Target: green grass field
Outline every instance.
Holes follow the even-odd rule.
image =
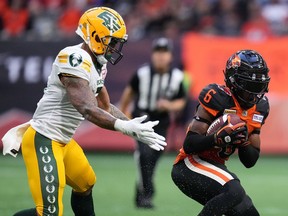
[[[126,154],[88,153],[88,158],[97,175],[97,182],[94,188],[93,194],[95,203],[96,215],[101,216],[111,216],[115,215],[132,216],[195,216],[200,211],[201,207],[198,203],[188,198],[178,190],[171,180],[170,173],[171,167],[176,153],[165,154],[160,161],[155,178],[156,185],[155,210],[139,210],[135,208],[133,202],[136,173],[135,166],[132,153]],[[274,157],[262,156],[255,167],[251,169],[247,169],[243,167],[236,156],[231,158],[227,164],[231,171],[234,171],[240,178],[248,194],[250,195],[260,212],[261,216],[284,216],[288,214],[288,156]],[[25,169],[21,155],[16,158],[0,155],[0,216],[11,216],[19,210],[34,207],[28,186]],[[73,215],[69,205],[71,189],[66,187],[64,199],[64,215],[69,216]]]

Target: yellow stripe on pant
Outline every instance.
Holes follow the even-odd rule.
[[[91,188],[96,183],[96,176],[85,155],[82,149],[73,138],[68,144],[63,144],[53,141],[37,132],[31,127],[29,127],[23,136],[22,145],[22,154],[26,166],[29,184],[38,214],[40,215],[63,216],[63,205],[62,201],[64,189],[66,183],[72,187],[75,192],[84,192]]]

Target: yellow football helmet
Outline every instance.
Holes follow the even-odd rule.
[[[96,7],[88,10],[81,16],[76,32],[85,42],[89,47],[92,52],[98,57],[103,57],[112,64],[115,64],[119,62],[123,56],[121,52],[123,45],[127,40],[128,36],[126,33],[126,27],[124,21],[120,15],[114,10],[110,8],[104,7]]]

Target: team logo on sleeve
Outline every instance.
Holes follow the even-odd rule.
[[[76,67],[81,64],[83,60],[82,61],[82,56],[80,54],[74,53],[70,55],[69,58],[69,62],[72,67]]]

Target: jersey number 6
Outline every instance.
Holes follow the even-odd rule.
[[[209,103],[213,96],[213,95],[217,93],[214,89],[210,89],[206,94],[204,98],[204,101],[207,103]]]

